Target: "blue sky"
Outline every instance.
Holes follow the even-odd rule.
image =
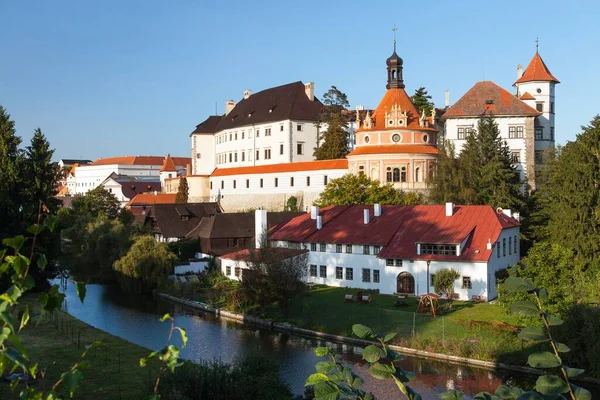
[[[562,2],[484,1],[380,1],[370,2],[304,1],[107,1],[0,1],[0,37],[2,41],[0,68],[0,102],[16,121],[18,133],[27,141],[39,125],[56,150],[56,158],[88,158],[140,154],[164,154],[189,155],[189,133],[217,108],[222,113],[224,100],[242,98],[244,89],[255,91],[295,81],[314,81],[318,97],[333,84],[346,93],[353,108],[357,104],[375,108],[385,91],[385,59],[392,53],[392,25],[397,24],[398,53],[404,60],[404,79],[410,95],[418,86],[426,86],[437,106],[444,106],[444,90],[448,88],[453,103],[478,80],[492,80],[511,91],[517,64],[527,65],[535,51],[535,38],[540,37],[540,53],[553,74],[562,82],[557,88],[556,109],[556,134],[559,144],[572,139],[600,110],[598,99],[600,84],[597,74],[600,57],[597,47],[600,39],[600,5],[593,1]]]

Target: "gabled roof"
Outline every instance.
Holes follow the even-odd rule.
[[[154,220],[153,232],[162,234],[164,238],[183,238],[193,229],[194,229],[203,218],[213,216],[221,211],[219,204],[215,202],[209,203],[186,203],[164,204],[157,204],[153,206],[148,215],[149,218]]]
[[[443,118],[479,117],[486,115],[509,116],[537,116],[542,114],[506,90],[491,81],[482,81],[477,83],[465,94],[445,113]]]
[[[165,157],[164,162],[160,170],[160,172],[177,172],[177,169],[173,160],[170,155],[169,153],[166,158]]]
[[[128,207],[135,206],[145,206],[157,204],[170,204],[175,203],[176,193],[139,193],[133,197],[127,204]]]
[[[267,89],[250,95],[247,99],[241,99],[227,115],[217,116],[212,116],[197,126],[193,133],[212,133],[244,126],[287,120],[312,121],[317,121],[324,105],[315,97],[313,101],[306,96],[305,85],[300,81],[291,83]]]
[[[62,159],[59,161],[62,161],[64,165],[72,165],[76,163],[85,165],[87,164],[91,164],[92,162],[91,160],[83,159]]]
[[[237,238],[251,238],[255,236],[255,213],[220,213],[207,218],[203,218],[195,228],[188,233],[187,237],[214,239]],[[305,213],[300,212],[267,212],[267,228],[271,229],[296,217]]]
[[[536,53],[527,67],[523,74],[515,83],[515,84],[533,81],[546,81],[550,82],[559,83],[558,79],[553,76],[537,51]]]
[[[530,94],[529,92],[524,92],[520,97],[521,100],[535,100],[535,97]]]
[[[286,259],[292,258],[307,252],[305,249],[292,249],[277,247],[272,247],[267,254],[269,259],[264,261],[269,263],[282,261]],[[244,249],[220,256],[219,258],[237,261],[246,261],[244,262],[252,261],[253,258],[258,257],[260,253],[260,249]]]
[[[161,191],[161,184],[160,179],[153,177],[148,177],[132,176],[117,174],[113,172],[100,184],[104,186],[112,181],[116,184],[120,185],[124,198],[131,199],[137,195],[135,194],[157,191]]]
[[[435,154],[439,154],[439,151],[435,145],[363,145],[365,146],[356,147],[348,156],[364,155],[369,154]]]
[[[160,156],[124,156],[122,157],[118,157],[100,158],[91,164],[89,164],[93,166],[118,164],[125,165],[149,165],[162,166],[164,162],[164,157]],[[185,167],[187,164],[191,164],[191,158],[187,157],[171,157],[176,166],[181,166]]]
[[[378,245],[383,247],[378,256],[379,258],[404,259],[488,261],[494,249],[487,249],[488,240],[494,245],[503,229],[519,226],[518,221],[494,210],[491,206],[477,206],[471,205],[455,206],[453,216],[447,217],[445,213],[445,205],[394,206],[382,206],[382,216],[374,217],[373,206],[354,205],[352,206],[332,206],[321,209],[322,229],[316,230],[316,221],[311,219],[309,214],[297,217],[277,229],[272,235],[271,239],[307,243],[311,242],[362,245]],[[467,239],[466,245],[458,256],[416,254],[416,243],[449,244],[459,244]],[[365,225],[363,219],[363,209],[369,209],[370,223]]]
[[[217,168],[211,175],[211,177],[228,176],[232,175],[245,174],[243,175],[252,174],[281,173],[286,172],[313,171],[335,169],[348,169],[348,159],[336,159],[334,160],[324,160],[300,162],[275,164],[244,167],[222,168]]]

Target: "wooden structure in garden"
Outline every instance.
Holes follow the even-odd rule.
[[[435,317],[439,309],[439,302],[440,296],[434,293],[425,293],[427,294],[420,295],[417,310],[418,313],[424,313],[422,314],[431,313]]]

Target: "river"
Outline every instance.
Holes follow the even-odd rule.
[[[87,295],[83,305],[77,297],[74,284],[68,283],[63,309],[75,317],[95,327],[147,348],[154,350],[164,347],[171,325],[159,322],[159,317],[168,312],[175,317],[176,325],[186,329],[189,340],[187,346],[181,353],[181,357],[194,361],[220,359],[228,363],[250,352],[262,352],[280,363],[281,377],[288,383],[295,394],[301,394],[304,390],[304,382],[311,373],[315,372],[314,367],[319,358],[314,355],[314,348],[326,342],[275,332],[271,330],[219,319],[210,314],[206,314],[167,302],[154,300],[150,297],[123,293],[117,287],[102,285],[87,285]],[[513,374],[505,371],[491,371],[436,361],[409,357],[401,363],[403,369],[416,372],[418,376],[409,385],[426,399],[436,399],[438,394],[450,388],[460,390],[470,397],[481,391],[492,391],[504,381],[524,387],[532,385],[536,379],[520,373]],[[390,382],[373,380],[361,360],[360,349],[350,346],[329,343],[358,374],[365,378],[364,389],[371,391],[380,399],[400,398],[396,387]],[[177,338],[175,344],[180,345]]]

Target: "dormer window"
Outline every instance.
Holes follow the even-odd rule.
[[[421,254],[440,255],[457,255],[457,246],[448,244],[420,244]]]
[[[189,216],[187,215],[182,215],[181,218],[182,221],[186,221],[189,220]]]

